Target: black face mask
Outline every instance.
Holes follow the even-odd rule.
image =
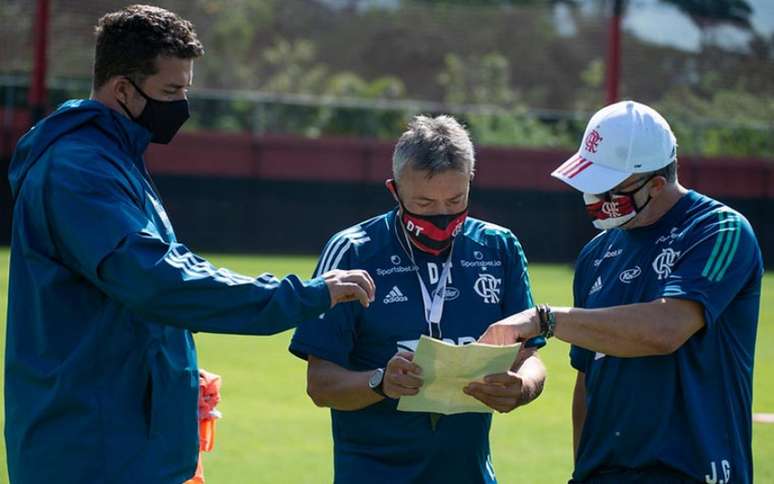
[[[410,212],[397,194],[397,185],[392,181],[395,194],[401,208],[400,219],[401,223],[407,235],[413,242],[416,247],[423,251],[436,256],[441,254],[451,246],[452,241],[462,228],[468,213],[468,208],[454,214],[423,215]]]
[[[180,128],[190,116],[188,103],[187,99],[183,99],[174,101],[160,101],[152,98],[145,94],[131,79],[127,78],[134,87],[146,100],[146,105],[138,117],[134,117],[123,102],[118,101],[121,106],[129,117],[131,119],[151,132],[152,134],[151,143],[168,144],[172,139]]]

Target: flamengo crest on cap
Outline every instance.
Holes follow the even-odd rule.
[[[586,150],[591,153],[596,153],[599,145],[603,139],[599,133],[595,128],[588,135],[584,143]]]

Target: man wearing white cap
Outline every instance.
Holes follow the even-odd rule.
[[[604,231],[586,245],[578,257],[574,282],[574,308],[539,306],[494,323],[481,338],[484,343],[505,344],[536,336],[554,336],[572,344],[570,354],[571,364],[578,372],[573,401],[575,463],[572,483],[657,483],[698,482],[715,484],[752,482],[751,421],[752,373],[763,267],[760,250],[751,226],[742,215],[719,202],[681,186],[677,180],[676,140],[668,124],[655,110],[630,100],[608,106],[591,117],[578,152],[551,174],[581,192],[594,225]]]

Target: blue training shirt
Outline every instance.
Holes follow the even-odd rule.
[[[574,284],[575,306],[597,308],[652,301],[661,297],[693,300],[703,305],[706,325],[671,355],[619,359],[573,346],[570,353],[571,365],[585,374],[587,414],[579,446],[574,478],[581,481],[591,474],[625,468],[670,467],[704,483],[752,483],[751,422],[752,375],[763,266],[759,247],[749,222],[737,212],[712,199],[691,191],[654,225],[637,229],[605,231],[585,246],[578,259]]]
[[[318,318],[299,325],[289,350],[301,358],[313,355],[354,371],[364,371],[384,367],[398,350],[413,351],[421,334],[428,334],[419,282],[410,259],[398,239],[402,232],[396,229],[396,211],[391,211],[336,234],[326,245],[316,270],[317,275],[335,268],[363,268],[371,274],[376,283],[376,301],[367,309],[353,305],[337,307]],[[386,399],[358,411],[331,410],[334,447],[335,483],[451,482],[496,483],[488,439],[492,415],[483,413],[467,413],[440,417],[434,430],[429,413],[397,412],[397,400]],[[451,272],[447,283],[441,328],[443,339],[454,344],[474,343],[491,323],[532,306],[526,260],[518,240],[509,230],[469,217],[454,244]],[[429,292],[436,287],[447,255],[434,257],[415,250],[415,260]]]

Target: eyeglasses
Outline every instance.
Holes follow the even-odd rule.
[[[625,186],[631,186],[636,183],[640,183],[637,187],[631,190],[623,191],[621,189],[608,191],[605,195],[609,195],[613,194],[618,195],[632,195],[636,193],[644,187],[651,180],[657,176],[660,176],[657,174],[652,174],[652,175],[635,180],[630,182]]]

